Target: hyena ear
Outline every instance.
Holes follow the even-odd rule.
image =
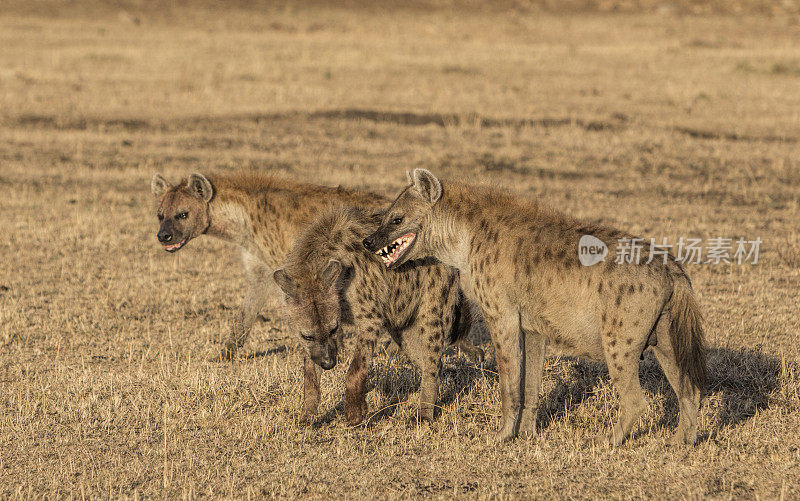
[[[293,281],[283,269],[278,269],[273,274],[273,278],[276,283],[282,290],[286,295],[293,298],[296,297],[296,287]]]
[[[205,202],[209,202],[213,196],[213,187],[206,177],[198,173],[192,173],[189,177],[187,184],[190,189],[198,194]]]
[[[334,285],[342,270],[342,266],[340,262],[336,260],[330,260],[326,268],[322,273],[320,279],[322,284],[324,288],[328,288]]]
[[[170,187],[170,185],[164,177],[160,173],[155,173],[151,181],[151,191],[155,197],[159,197],[165,193]]]
[[[426,169],[418,168],[413,171],[413,182],[414,188],[420,196],[431,204],[435,204],[441,197],[442,193],[442,189],[440,181],[436,177],[436,176]]]
[[[409,186],[414,184],[414,179],[410,171],[406,170],[406,173]]]

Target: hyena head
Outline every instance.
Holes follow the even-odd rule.
[[[338,344],[341,337],[341,327],[340,278],[342,267],[339,261],[331,260],[323,272],[316,274],[307,269],[298,271],[287,268],[274,271],[273,278],[286,295],[286,315],[287,319],[301,339],[308,356],[318,365],[326,370],[332,369],[337,364]]]
[[[415,257],[425,257],[424,238],[429,222],[429,214],[442,195],[441,183],[430,171],[423,169],[415,169],[413,174],[408,174],[410,185],[403,190],[387,211],[379,228],[363,241],[365,248],[379,256],[388,268],[393,268]]]
[[[154,175],[151,182],[151,190],[156,199],[157,207],[157,216],[160,222],[157,238],[167,252],[174,252],[180,249],[191,239],[205,232],[209,225],[209,213],[208,206],[214,192],[211,184],[206,177],[200,174],[195,173],[190,175],[185,184],[171,185],[159,174]]]

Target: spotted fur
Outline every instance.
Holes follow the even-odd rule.
[[[184,242],[176,250],[181,248],[194,238],[207,235],[235,244],[241,249],[243,265],[247,276],[245,299],[233,323],[221,355],[225,359],[231,358],[244,343],[259,313],[278,295],[271,274],[285,259],[295,239],[317,213],[332,202],[344,203],[366,208],[384,205],[389,201],[374,193],[343,188],[324,187],[259,173],[239,173],[209,175],[193,174],[175,184],[171,184],[159,174],[155,174],[150,185],[156,199],[157,213],[160,221],[159,236],[170,235],[170,242],[164,242],[164,246]]]
[[[546,343],[563,352],[605,362],[621,400],[619,418],[610,433],[599,440],[617,445],[627,437],[646,404],[638,379],[638,362],[643,350],[651,346],[679,400],[680,416],[675,442],[692,444],[696,441],[698,409],[705,383],[706,365],[701,316],[687,275],[675,258],[648,260],[648,252],[643,250],[640,264],[617,264],[614,259],[618,240],[632,235],[601,225],[581,222],[530,199],[515,196],[493,188],[473,186],[450,181],[440,182],[432,173],[418,168],[410,178],[411,183],[390,206],[380,227],[363,242],[371,251],[386,254],[382,249],[402,235],[417,235],[406,252],[389,263],[397,267],[409,259],[432,256],[460,270],[462,287],[480,306],[495,347],[502,398],[501,440],[513,438],[519,433],[535,434],[538,400]],[[583,235],[592,235],[609,245],[608,259],[593,266],[583,266],[579,260],[578,242]]]
[[[343,329],[355,331],[355,350],[347,377],[344,414],[351,425],[361,422],[366,415],[365,388],[367,374],[378,333],[385,329],[421,371],[420,414],[422,419],[432,419],[437,398],[439,375],[444,348],[457,342],[474,355],[482,356],[482,352],[463,341],[472,323],[469,309],[458,286],[458,271],[429,258],[407,262],[395,271],[387,270],[377,258],[363,248],[362,241],[380,222],[382,214],[343,206],[335,206],[320,215],[297,240],[283,268],[275,272],[275,282],[285,291],[287,316],[306,349],[304,399],[301,421],[308,422],[315,412],[319,398],[319,371],[311,362],[326,369],[332,368],[336,363],[343,337]]]

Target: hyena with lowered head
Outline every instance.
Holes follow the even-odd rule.
[[[462,344],[471,327],[470,307],[465,302],[458,284],[458,271],[431,258],[407,262],[391,271],[362,246],[362,241],[381,222],[382,212],[367,212],[346,206],[334,206],[319,216],[298,239],[283,268],[274,272],[274,280],[287,295],[286,306],[288,320],[301,338],[305,349],[304,366],[304,398],[300,420],[307,423],[315,413],[319,401],[320,367],[327,370],[336,365],[344,327],[354,328],[356,336],[355,351],[346,379],[345,416],[351,426],[360,423],[366,415],[365,387],[368,370],[377,335],[385,329],[421,371],[421,381],[419,418],[432,420],[437,397],[442,355],[446,346],[456,343],[473,356],[482,357],[482,352],[467,342]]]
[[[195,173],[176,184],[170,184],[161,174],[154,174],[151,183],[151,190],[156,199],[158,218],[160,222],[157,238],[167,252],[176,252],[193,239],[202,235],[209,235],[235,244],[241,248],[247,283],[244,302],[234,321],[221,355],[225,359],[231,358],[244,343],[258,315],[277,293],[271,274],[285,259],[295,239],[318,212],[334,201],[366,208],[384,206],[389,201],[377,194],[349,189],[324,187],[256,173],[206,176]]]
[[[604,241],[613,257],[619,240],[632,236],[602,225],[586,224],[533,201],[507,194],[499,190],[450,182],[441,182],[428,170],[416,169],[408,185],[390,206],[380,227],[363,242],[368,250],[378,253],[391,269],[415,257],[432,256],[460,270],[462,288],[480,304],[496,352],[502,400],[502,424],[499,438],[506,441],[520,433],[534,435],[545,347],[548,342],[568,354],[604,361],[621,399],[619,417],[609,433],[595,440],[616,445],[624,440],[647,405],[638,378],[639,356],[650,346],[679,400],[680,416],[673,442],[692,444],[696,442],[698,410],[705,384],[706,366],[701,316],[687,275],[673,256],[644,263],[648,252],[642,252],[642,264],[617,264],[613,258],[592,267],[580,264],[578,243],[587,234]]]

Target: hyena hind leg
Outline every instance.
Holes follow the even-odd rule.
[[[442,329],[438,327],[426,327],[422,326],[428,321],[418,321],[421,325],[409,329],[403,333],[403,350],[417,367],[420,372],[421,379],[418,417],[423,420],[433,420],[438,397],[443,341]],[[438,321],[431,319],[430,325],[435,325]]]
[[[653,351],[671,387],[676,394],[679,406],[679,420],[676,432],[670,442],[674,444],[687,444],[692,445],[696,442],[697,434],[697,419],[701,396],[700,390],[691,383],[688,377],[681,377],[681,372],[675,357],[669,332],[669,314],[665,313],[660,319],[656,327],[656,334],[657,344],[653,347]]]
[[[612,382],[618,393],[620,398],[619,416],[612,429],[605,437],[605,442],[610,445],[615,446],[620,444],[627,439],[635,423],[648,406],[639,381],[639,356],[641,352],[633,343],[620,342],[624,339],[636,338],[635,333],[616,331],[611,339],[606,339],[604,348],[606,361]]]
[[[545,353],[545,337],[538,332],[528,331],[523,331],[523,338],[525,346],[524,385],[523,406],[518,434],[530,437],[536,436],[536,426],[543,371],[543,365]]]
[[[246,342],[258,316],[269,302],[270,297],[275,297],[279,290],[272,277],[267,275],[268,270],[264,267],[248,271],[248,286],[243,304],[236,315],[227,338],[219,355],[220,360],[232,360],[238,351]]]

